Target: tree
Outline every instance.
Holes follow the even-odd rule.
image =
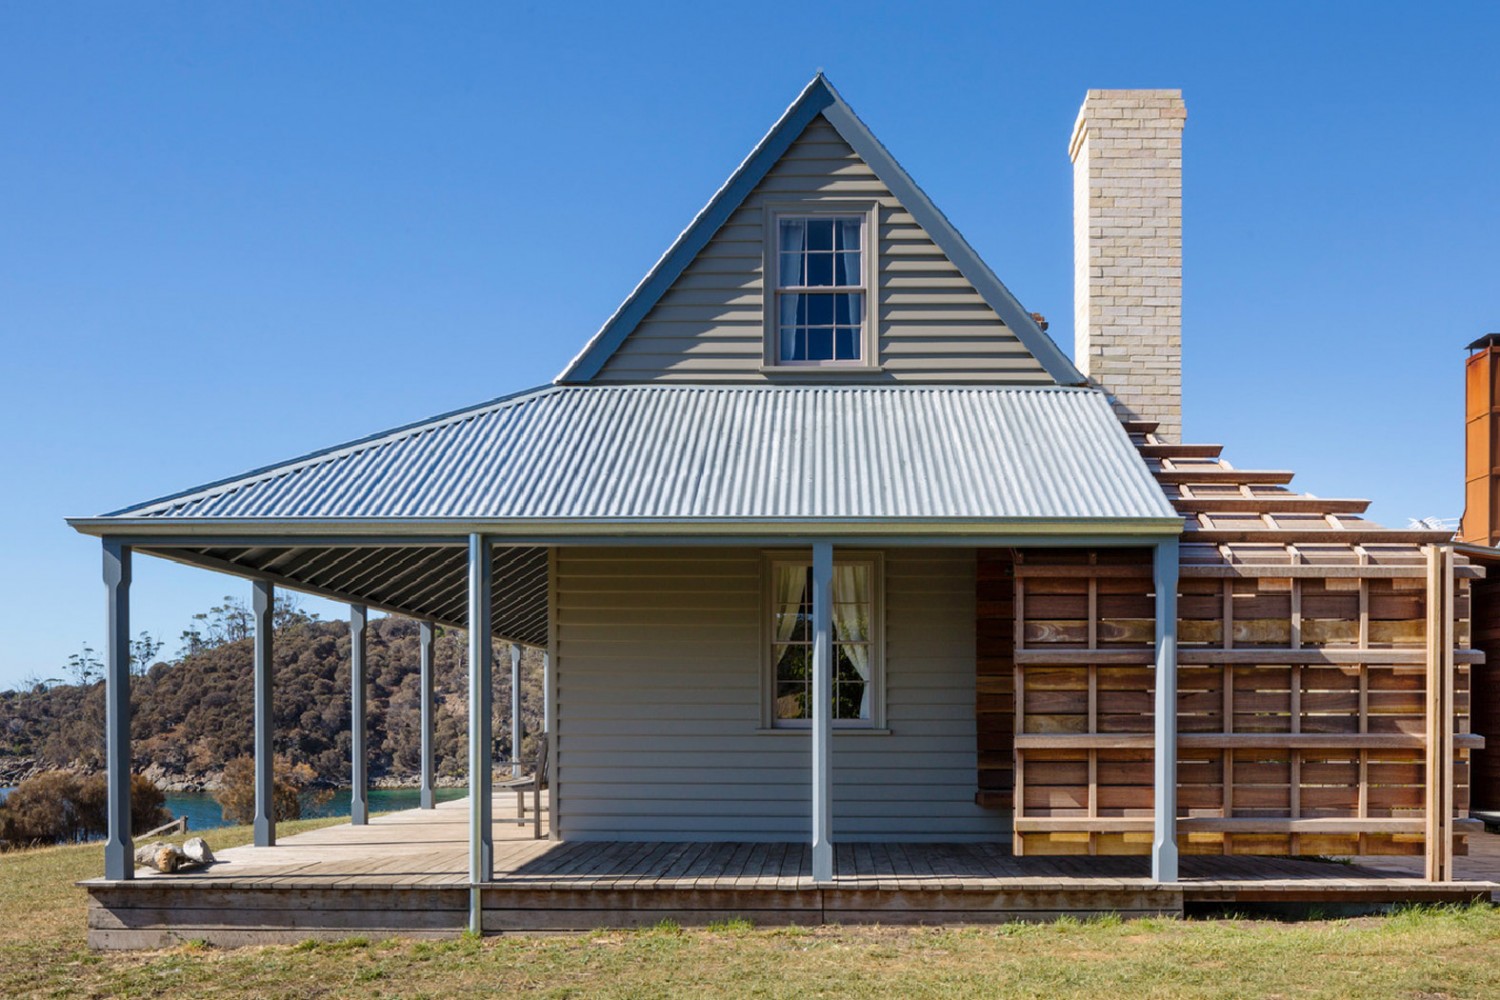
[[[318,620],[317,614],[308,612],[303,608],[301,597],[292,593],[278,592],[273,605],[272,623],[274,628],[278,630],[289,628],[293,626],[314,622]]]
[[[69,669],[73,676],[75,684],[81,687],[93,684],[103,676],[103,664],[93,648],[85,644],[80,652],[69,656]]]
[[[232,823],[251,823],[255,817],[255,764],[253,756],[241,756],[232,760],[225,766],[219,788],[214,794],[226,821]],[[318,776],[306,763],[294,763],[286,756],[278,754],[273,756],[273,817],[277,822],[301,819],[303,794]],[[323,801],[332,796],[331,790],[315,793]]]
[[[155,639],[149,632],[143,630],[136,639],[130,641],[130,670],[133,676],[144,676],[155,662],[158,655],[165,644],[164,641]]]

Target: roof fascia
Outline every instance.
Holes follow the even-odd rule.
[[[591,380],[758,184],[815,118],[838,99],[821,72],[809,83],[768,132],[598,332],[556,378],[558,384]]]
[[[770,539],[945,539],[951,542],[978,539],[1026,539],[1025,544],[1037,544],[1038,539],[1177,537],[1184,529],[1181,517],[960,519],[930,518],[851,518],[827,519],[732,518],[679,520],[650,518],[626,519],[521,519],[465,520],[436,518],[288,519],[102,518],[69,518],[68,523],[82,534],[107,537],[132,546],[279,544],[371,544],[375,538],[388,545],[403,537],[442,545],[472,534],[487,534],[498,544],[539,545],[638,543],[680,544],[696,538],[706,544],[736,540],[759,545]]]

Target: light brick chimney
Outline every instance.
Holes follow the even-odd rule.
[[[1079,112],[1069,149],[1074,168],[1075,276],[1075,365],[1114,396],[1117,410],[1131,419],[1156,421],[1163,439],[1178,441],[1181,434],[1181,139],[1186,113],[1180,90],[1089,90]]]

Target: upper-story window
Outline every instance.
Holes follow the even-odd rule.
[[[870,238],[870,212],[861,206],[849,211],[805,212],[794,210],[772,213],[769,228],[775,248],[767,254],[773,273],[767,305],[767,360],[771,365],[793,367],[872,366],[869,316],[873,249]]]

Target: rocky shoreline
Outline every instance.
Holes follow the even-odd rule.
[[[140,772],[166,793],[212,793],[221,787],[222,771],[196,776],[168,770],[157,764],[151,764]],[[43,767],[34,760],[14,758],[0,758],[0,787],[18,786],[28,779],[51,768]],[[415,789],[420,787],[419,776],[414,775],[387,775],[371,778],[370,787],[376,789]],[[461,776],[438,776],[434,782],[437,788],[463,788],[467,786],[466,778]],[[94,769],[82,768],[68,768],[79,773],[89,773]],[[339,787],[329,782],[321,787]]]

